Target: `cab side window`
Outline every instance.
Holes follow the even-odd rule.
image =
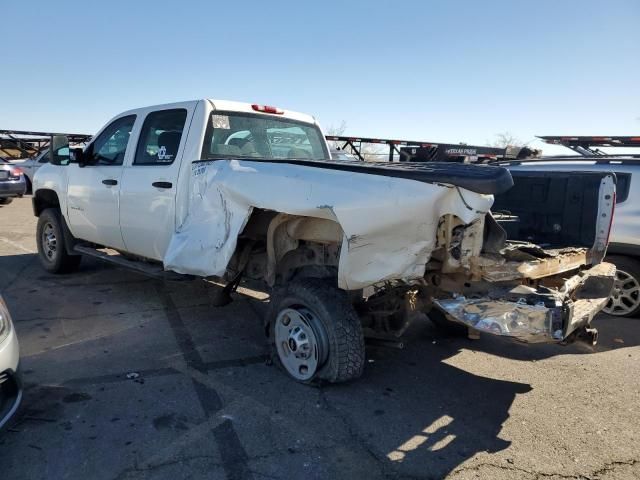
[[[90,147],[89,157],[92,159],[91,164],[98,165],[115,166],[122,165],[125,155],[128,142],[136,118],[135,114],[117,119],[108,126],[95,140]]]
[[[174,162],[177,155],[187,116],[187,110],[183,109],[173,109],[153,112],[148,115],[145,120],[141,132],[133,165],[168,165]]]

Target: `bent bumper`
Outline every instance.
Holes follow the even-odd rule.
[[[436,304],[453,320],[478,330],[498,335],[510,337],[526,342],[535,343],[545,342],[549,343],[565,341],[588,329],[593,318],[606,304],[615,279],[615,266],[608,263],[601,263],[568,279],[560,289],[541,287],[536,289],[522,285],[506,291],[496,292],[489,297],[475,298],[466,298],[460,295],[456,298],[435,300]]]

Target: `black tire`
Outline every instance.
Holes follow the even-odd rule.
[[[290,376],[301,383],[316,383],[320,381],[339,383],[357,379],[362,375],[365,364],[365,349],[364,338],[360,321],[351,304],[348,294],[335,286],[334,282],[317,278],[300,278],[292,281],[286,285],[275,289],[272,294],[267,317],[267,324],[273,360],[279,366]],[[292,375],[282,363],[275,342],[275,326],[280,314],[284,309],[304,309],[314,313],[316,335],[323,338],[317,343],[322,344],[325,351],[320,353],[321,361],[311,379],[302,380]]]
[[[436,308],[432,308],[427,315],[430,320],[437,328],[441,332],[449,336],[462,337],[468,337],[468,327],[459,323],[449,320],[443,312]]]
[[[625,278],[635,280],[636,284],[640,286],[640,262],[632,257],[617,255],[606,256],[604,261],[614,264],[619,272],[616,275],[616,283],[612,292],[609,302],[604,310],[606,314],[622,317],[635,317],[640,315],[640,291],[636,291],[630,295],[626,302],[622,303],[627,308],[614,308],[613,303],[616,292],[620,297],[621,280]],[[636,303],[635,307],[632,303]],[[621,287],[624,291],[624,286]]]
[[[49,208],[42,211],[38,219],[37,228],[37,245],[40,262],[44,269],[51,273],[67,273],[76,270],[80,264],[82,257],[79,255],[69,255],[66,250],[65,239],[63,232],[63,220],[60,211],[54,208]],[[45,245],[46,241],[44,237],[45,229],[54,235],[55,249],[52,251],[51,245]]]
[[[32,194],[32,183],[28,176],[25,175],[25,177],[26,189],[25,194]]]
[[[9,197],[7,198],[0,198],[0,205],[6,205],[10,204],[13,200],[13,198]]]

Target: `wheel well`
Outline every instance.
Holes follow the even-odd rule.
[[[261,279],[271,286],[277,283],[285,282],[295,277],[307,277],[326,278],[337,277],[340,248],[344,234],[341,227],[336,221],[324,218],[300,216],[255,209],[247,223],[240,237],[245,241],[249,240],[252,244],[253,253],[243,266],[240,261],[242,247],[238,246],[234,255],[233,270],[245,269],[251,278]]]
[[[284,214],[279,214],[270,221],[267,233],[267,264],[266,279],[268,284],[273,285],[277,280],[286,281],[303,272],[313,272],[310,276],[319,277],[330,276],[337,268],[326,269],[321,267],[338,267],[340,247],[344,234],[339,224],[333,220]]]
[[[32,199],[34,215],[39,216],[45,209],[50,208],[59,208],[60,204],[59,199],[56,192],[52,190],[48,189],[40,189],[35,192]]]
[[[640,259],[640,245],[633,244],[617,243],[611,242],[607,250],[607,256],[625,256],[630,257],[636,259]]]

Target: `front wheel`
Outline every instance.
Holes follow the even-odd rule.
[[[292,281],[285,286],[279,288],[273,293],[267,318],[274,360],[294,379],[303,383],[310,383],[323,380],[333,383],[339,383],[355,379],[361,376],[365,363],[364,337],[359,319],[349,300],[347,293],[334,286],[327,280],[315,278],[306,278]]]
[[[13,198],[9,197],[5,197],[7,198],[0,198],[0,205],[6,205],[10,204],[13,200]]]
[[[79,265],[82,257],[79,255],[69,255],[66,248],[62,224],[63,220],[61,214],[57,209],[50,208],[44,210],[40,215],[38,219],[37,230],[37,246],[40,261],[45,270],[51,273],[62,273],[74,271]]]

